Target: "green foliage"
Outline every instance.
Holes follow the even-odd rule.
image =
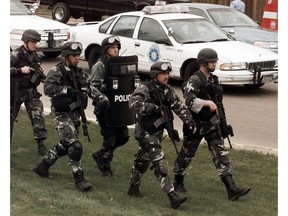
[[[11,147],[11,170],[10,174],[11,186],[10,191],[11,215],[48,216],[76,216],[83,215],[87,216],[98,215],[104,216],[137,215],[146,216],[156,215],[175,216],[191,215],[204,216],[208,215],[259,216],[276,216],[278,207],[277,198],[277,157],[272,155],[266,155],[256,152],[232,149],[229,153],[234,172],[235,183],[240,186],[249,186],[253,189],[248,195],[234,202],[228,201],[225,187],[217,175],[209,152],[206,145],[201,145],[195,157],[189,167],[185,179],[185,185],[189,192],[187,201],[176,210],[170,208],[169,199],[163,192],[158,181],[149,169],[145,174],[140,189],[144,196],[143,198],[133,198],[127,195],[129,184],[130,174],[135,152],[139,149],[134,137],[134,130],[130,131],[130,142],[115,151],[112,168],[118,179],[114,179],[102,176],[90,154],[100,148],[102,141],[98,125],[90,122],[89,127],[91,142],[90,144],[80,131],[80,140],[84,147],[84,151],[82,159],[85,177],[93,186],[92,190],[84,193],[77,190],[68,163],[67,156],[60,158],[50,169],[53,180],[38,177],[31,169],[41,161],[41,157],[37,153],[37,146],[32,134],[32,129],[26,112],[21,112],[18,117],[19,122],[15,124],[13,140]],[[51,149],[58,141],[58,136],[51,116],[46,116],[46,124],[49,132],[46,146]],[[166,138],[162,145],[170,166],[169,174],[173,180],[173,161],[176,155],[173,145]]]

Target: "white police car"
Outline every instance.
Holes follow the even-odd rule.
[[[268,50],[235,40],[218,26],[202,17],[181,12],[186,12],[190,10],[186,7],[167,5],[165,6],[147,6],[142,11],[121,13],[113,16],[97,24],[83,23],[70,28],[70,40],[79,41],[83,44],[84,51],[81,58],[88,61],[90,69],[97,60],[101,53],[101,43],[104,38],[113,35],[117,35],[121,41],[121,46],[120,55],[138,55],[138,67],[139,73],[149,74],[150,66],[158,60],[171,62],[173,70],[170,78],[187,80],[198,67],[197,60],[197,54],[203,48],[211,48],[217,51],[219,59],[217,67],[214,73],[219,77],[221,84],[244,85],[248,87],[259,87],[278,78],[278,55]]]
[[[46,18],[41,17],[34,14],[21,2],[18,0],[10,0],[10,49],[14,50],[23,44],[23,41],[21,41],[22,35],[25,30],[30,29],[36,30],[41,36],[41,41],[37,45],[37,51],[41,51],[47,57],[55,57],[61,54],[61,49],[63,44],[68,38],[68,32],[69,26],[65,24]]]

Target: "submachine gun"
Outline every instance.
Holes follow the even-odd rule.
[[[37,55],[33,56],[35,57],[37,61],[35,62],[33,62],[31,56],[27,53],[29,52],[23,52],[25,59],[29,62],[31,70],[34,72],[32,77],[30,81],[37,86],[38,85],[46,79],[46,75],[45,75],[43,70],[41,66],[40,65],[40,60],[38,56]]]
[[[176,140],[178,143],[180,140],[178,131],[175,128],[174,130],[173,122],[170,120],[174,117],[170,115],[172,114],[171,112],[168,107],[168,106],[163,105],[163,104],[159,91],[155,85],[155,87],[152,91],[154,91],[156,98],[160,105],[160,108],[159,106],[162,115],[161,118],[160,118],[154,122],[154,126],[157,128],[161,125],[163,124],[164,128],[167,130],[168,134],[168,135],[174,146],[176,151],[177,155],[179,154],[176,144]]]
[[[79,90],[77,85],[75,72],[72,73],[70,77],[71,77],[73,84],[74,87],[76,91],[75,92],[77,100],[76,103],[77,108],[79,108],[82,124],[83,134],[86,138],[87,137],[89,142],[91,141],[90,138],[88,130],[88,124],[84,109],[85,106],[85,108],[87,107],[88,97],[86,94],[87,93],[87,89]],[[73,109],[74,108],[70,109],[73,110]]]
[[[217,107],[216,112],[216,117],[217,117],[220,128],[223,138],[223,139],[227,138],[230,147],[232,150],[232,145],[229,136],[233,137],[234,135],[233,129],[232,126],[227,124],[226,116],[225,114],[225,110],[222,101],[223,97],[223,93],[222,89],[219,89],[214,83],[207,85],[208,92],[210,96],[211,96]]]

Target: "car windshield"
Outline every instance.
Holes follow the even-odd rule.
[[[32,13],[27,7],[17,0],[10,0],[10,15],[32,15]]]
[[[164,20],[163,22],[168,30],[168,31],[178,43],[199,43],[217,41],[226,41],[231,40],[228,36],[226,32],[225,32],[220,28],[214,24],[210,22],[205,19],[176,19],[174,20]]]
[[[209,9],[208,12],[214,21],[215,23],[221,27],[257,27],[260,26],[249,17],[247,15],[236,10],[230,9]]]

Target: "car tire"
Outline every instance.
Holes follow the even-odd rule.
[[[197,61],[192,61],[190,62],[186,65],[186,66],[184,70],[184,73],[182,75],[182,79],[185,81],[187,81],[193,73],[199,69],[199,65]]]
[[[88,57],[88,61],[89,69],[91,70],[93,66],[97,61],[99,58],[101,54],[101,48],[99,47],[95,47],[97,46],[93,47],[89,53]]]
[[[57,2],[52,8],[52,19],[63,23],[67,23],[69,21],[71,13],[69,7],[67,3],[63,2]]]
[[[43,52],[45,51],[41,52],[45,55],[45,57],[49,58],[53,58],[58,57],[61,53],[61,51],[47,52]]]

